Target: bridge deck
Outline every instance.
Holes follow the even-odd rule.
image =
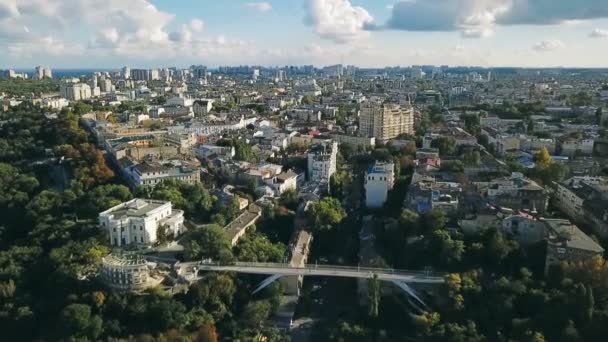
[[[184,263],[180,265],[183,267],[195,267],[200,271],[221,271],[242,273],[255,274],[294,276],[306,275],[313,276],[326,276],[356,278],[371,278],[374,274],[381,280],[391,280],[402,281],[410,283],[444,283],[443,274],[433,272],[400,270],[376,268],[352,267],[325,265],[307,265],[304,267],[292,267],[288,264],[270,263],[242,263],[242,262],[230,264],[208,263],[198,262],[200,263]]]

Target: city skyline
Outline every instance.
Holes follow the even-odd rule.
[[[176,3],[165,0],[106,1],[102,4],[88,0],[1,0],[0,5],[0,43],[7,52],[0,57],[0,66],[15,68],[30,68],[36,65],[49,65],[55,68],[114,68],[127,65],[142,67],[204,65],[260,65],[269,66],[314,64],[318,66],[342,63],[365,67],[402,66],[423,64],[499,67],[605,67],[604,57],[608,51],[608,8],[598,0],[586,0],[578,2],[534,0],[454,0],[450,1],[430,0],[406,1],[294,0],[257,2],[237,0],[219,2],[186,0]]]

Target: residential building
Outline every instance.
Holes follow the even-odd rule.
[[[45,78],[52,78],[52,71],[50,67],[37,66],[35,69],[34,78],[38,80],[41,80]]]
[[[193,112],[195,116],[196,117],[200,117],[208,115],[211,111],[213,107],[213,100],[195,100],[193,104]]]
[[[294,172],[290,170],[290,171],[282,173],[273,178],[272,182],[269,185],[273,188],[275,197],[279,197],[287,191],[292,190],[297,190],[299,184],[303,178],[303,174],[299,175]]]
[[[69,102],[67,99],[59,97],[55,97],[51,98],[44,98],[42,101],[41,105],[48,108],[60,110],[64,108],[65,107],[69,106]]]
[[[122,247],[131,245],[148,246],[152,245],[158,241],[159,228],[165,229],[165,234],[170,237],[176,237],[184,231],[184,215],[183,211],[173,209],[171,202],[145,199],[134,199],[127,202],[120,204],[105,211],[99,214],[99,223],[102,228],[108,231],[111,246]]]
[[[147,161],[134,165],[127,165],[123,167],[123,171],[126,175],[128,181],[132,187],[145,186],[149,186],[153,187],[165,180],[175,180],[184,182],[190,184],[196,184],[200,183],[200,168],[193,163],[189,163],[178,160],[174,160],[166,163],[162,163],[153,161]]]
[[[547,246],[545,266],[545,272],[547,273],[552,265],[558,265],[562,262],[567,261],[580,261],[597,256],[602,256],[604,251],[602,247],[568,220],[550,219],[546,219],[545,223],[547,238]]]
[[[377,162],[375,165],[370,167],[367,172],[365,178],[366,206],[369,208],[377,208],[382,207],[387,200],[389,191],[393,188],[395,180],[394,177],[394,169],[395,165],[392,163],[381,163]]]
[[[336,172],[336,168],[338,148],[338,143],[334,141],[330,140],[312,146],[307,155],[307,161],[308,177],[310,181],[319,183],[326,182],[328,183],[332,175]]]
[[[517,212],[503,218],[501,224],[501,229],[503,233],[524,245],[529,245],[545,240],[546,230],[544,221],[538,219],[538,217],[527,212]]]
[[[586,176],[582,177],[574,177],[558,184],[555,194],[555,202],[558,207],[562,211],[575,222],[583,222],[589,224],[596,234],[604,238],[608,236],[608,180],[603,177],[593,177]]]
[[[376,143],[376,137],[366,137],[358,136],[343,134],[330,134],[331,138],[336,141],[340,144],[347,144],[352,146],[356,148],[361,147],[367,148],[371,148],[375,147]]]
[[[564,156],[573,157],[579,155],[592,155],[594,148],[594,139],[577,139],[567,138],[560,141],[559,145],[561,152],[560,154]]]
[[[130,72],[130,78],[134,80],[135,81],[142,81],[159,80],[160,78],[159,70],[157,69],[132,69]]]
[[[488,127],[483,129],[482,130],[482,134],[486,136],[488,140],[489,145],[493,146],[496,154],[502,156],[508,152],[512,152],[520,150],[520,141],[519,137],[515,135],[504,134],[492,128]]]
[[[262,209],[255,204],[251,204],[248,209],[241,213],[238,217],[223,228],[225,235],[230,242],[233,247],[237,244],[240,238],[246,233],[247,229],[255,224],[262,214]]]
[[[83,83],[65,82],[60,83],[60,96],[68,100],[73,101],[86,100],[92,98],[92,94],[91,87],[87,84]]]
[[[359,120],[359,131],[362,136],[371,137],[375,137],[377,141],[384,142],[393,139],[402,134],[414,134],[414,115],[413,108],[409,106],[405,107],[395,104],[384,104],[376,102],[367,102],[362,105]]]
[[[537,213],[544,213],[548,204],[548,195],[543,188],[535,182],[525,177],[520,173],[514,173],[509,177],[503,177],[494,179],[490,181],[487,190],[487,197],[490,204],[509,208],[515,210],[528,210]]]

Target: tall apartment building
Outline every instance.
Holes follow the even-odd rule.
[[[338,143],[330,140],[318,144],[311,147],[307,157],[308,175],[310,181],[322,183],[323,182],[329,182],[332,175],[336,172],[337,168],[336,164],[337,160],[338,147]]]
[[[143,199],[134,199],[127,202],[120,204],[105,211],[99,214],[99,223],[102,228],[108,230],[111,245],[119,247],[130,245],[139,245],[148,246],[154,244],[158,239],[158,231],[160,227],[164,228],[167,235],[175,237],[184,231],[184,211],[173,209],[171,202]]]
[[[126,80],[131,78],[131,69],[128,67],[126,66],[122,68],[122,72],[121,72],[123,79],[125,79]]]
[[[136,81],[142,81],[159,80],[160,78],[160,74],[158,69],[132,69],[130,72],[131,79],[132,79]]]
[[[113,90],[112,83],[111,79],[107,78],[104,76],[103,75],[100,79],[99,83],[100,91],[103,92],[110,92]]]
[[[412,106],[404,107],[394,104],[383,104],[375,102],[367,102],[362,105],[359,121],[361,135],[369,137],[374,137],[379,141],[387,141],[395,138],[401,134],[414,134],[414,114]]]
[[[52,78],[52,69],[49,67],[37,66],[35,69],[34,79],[41,80],[45,78]]]
[[[388,198],[388,192],[393,188],[395,179],[394,178],[394,163],[377,163],[368,169],[365,180],[366,202],[366,206],[369,208],[377,208],[382,207]]]
[[[88,99],[92,97],[92,92],[91,88],[88,84],[82,83],[63,82],[60,86],[60,93],[61,97],[65,98],[71,101],[75,101],[84,100]]]

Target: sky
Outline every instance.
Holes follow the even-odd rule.
[[[260,1],[238,0],[0,0],[0,68],[30,68],[36,65],[46,65],[56,68],[95,68],[188,66],[193,64],[214,65],[262,65],[271,66],[312,64],[319,66],[342,63],[368,67],[405,66],[422,64],[447,65],[548,67],[608,67],[608,0],[276,0]]]

